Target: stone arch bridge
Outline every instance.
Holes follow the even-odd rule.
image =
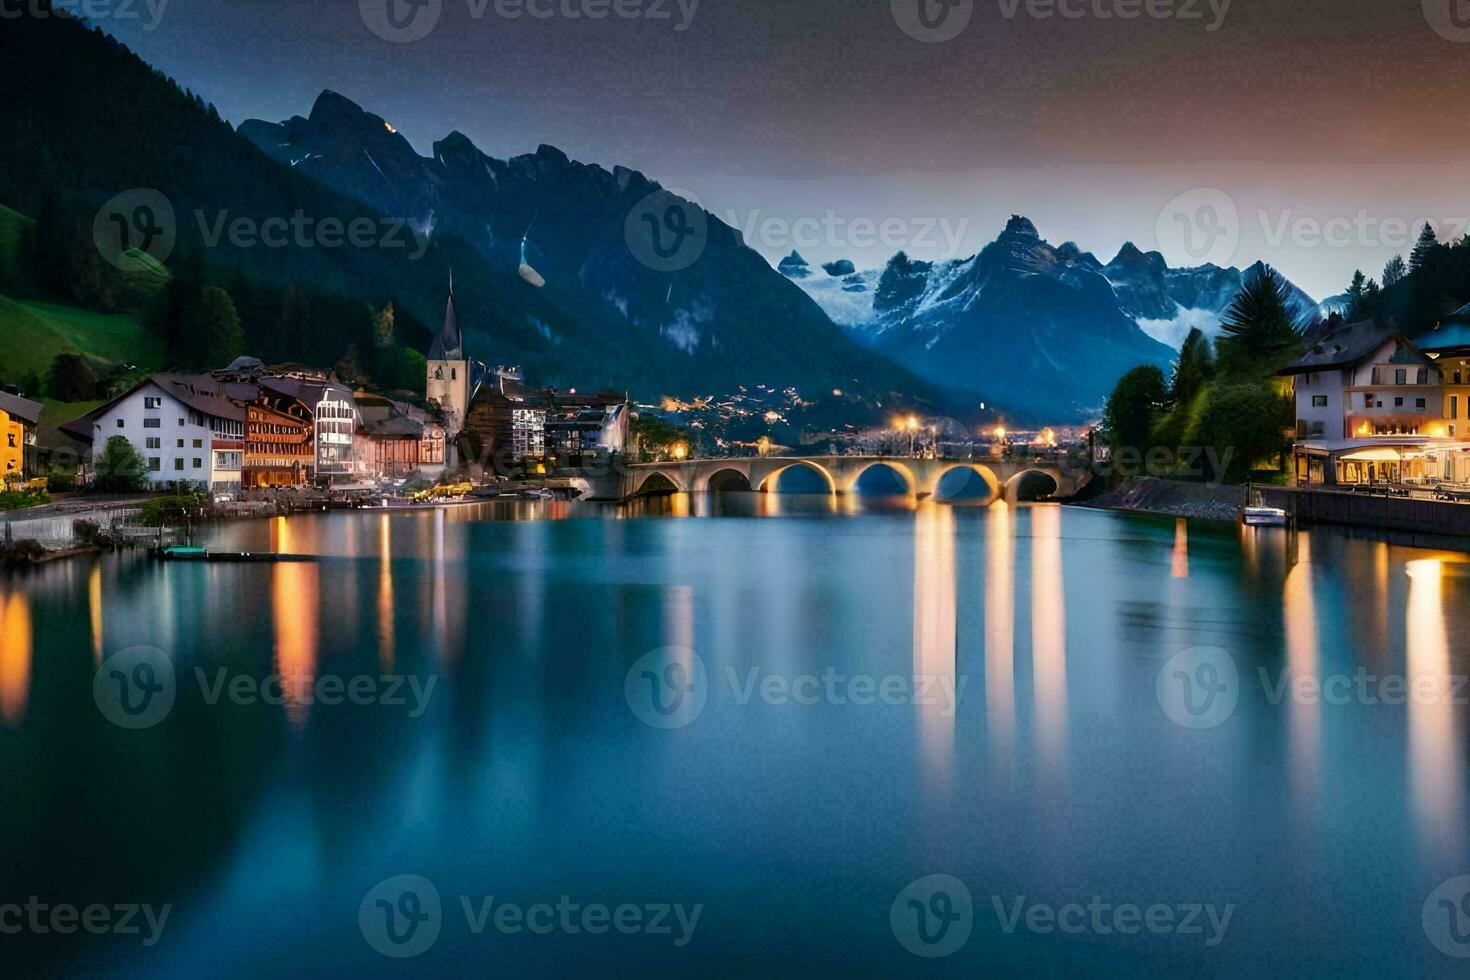
[[[988,484],[991,499],[1040,499],[1069,497],[1080,491],[1093,477],[1089,466],[1030,460],[972,460],[852,456],[822,456],[814,457],[746,457],[629,464],[612,473],[587,480],[592,499],[621,500],[652,493],[745,490],[764,492],[776,489],[783,472],[803,467],[823,477],[833,495],[853,494],[862,475],[874,467],[887,467],[905,484],[908,495],[921,499],[934,496],[942,478],[953,470],[968,470],[979,475]]]

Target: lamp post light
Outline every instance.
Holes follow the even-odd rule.
[[[919,426],[918,418],[913,415],[909,415],[905,422],[905,427],[909,434],[909,457],[915,456],[915,434]]]

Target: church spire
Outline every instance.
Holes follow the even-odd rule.
[[[443,326],[433,341],[427,358],[432,361],[463,360],[462,340],[458,326],[453,296],[452,270],[449,282],[449,290]]]

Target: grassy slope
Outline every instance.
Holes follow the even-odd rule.
[[[0,276],[16,274],[19,269],[20,251],[25,231],[33,224],[31,219],[0,204]]]
[[[100,361],[132,363],[149,372],[163,367],[163,345],[131,314],[102,314],[61,305],[17,300],[0,295],[0,373],[9,380],[18,380],[31,371],[42,377],[57,353],[82,353]],[[56,427],[101,404],[96,401],[67,403],[41,397],[44,407],[37,437],[43,445],[56,443]]]

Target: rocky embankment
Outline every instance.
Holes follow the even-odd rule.
[[[1210,520],[1236,521],[1245,503],[1245,490],[1241,486],[1200,484],[1146,477],[1132,479],[1120,487],[1087,501],[1083,506],[1106,509],[1128,510]]]

